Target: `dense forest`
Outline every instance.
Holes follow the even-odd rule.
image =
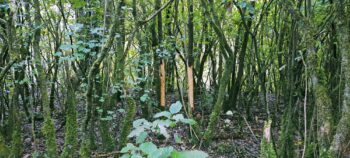
[[[40,158],[111,157],[134,158],[203,158],[207,157],[228,158],[258,157],[265,158],[327,158],[350,157],[350,0],[0,0],[0,158]]]

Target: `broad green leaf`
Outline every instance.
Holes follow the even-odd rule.
[[[202,151],[194,150],[191,150],[187,151],[176,151],[172,152],[171,157],[174,158],[207,158],[208,156],[208,154]]]
[[[144,158],[140,155],[138,154],[134,154],[130,157],[133,158]]]
[[[90,32],[93,34],[101,34],[102,33],[104,29],[99,27],[95,28],[90,29]]]
[[[143,94],[140,98],[141,101],[144,102],[148,99],[148,94]]]
[[[126,153],[130,151],[135,150],[138,148],[136,147],[132,144],[131,143],[127,143],[127,145],[126,146],[122,148],[120,152],[122,153]]]
[[[114,118],[112,116],[108,116],[100,119],[103,121],[110,121]]]
[[[241,8],[245,8],[247,5],[248,4],[244,1],[240,2],[239,1],[238,6]]]
[[[62,56],[62,52],[57,52],[53,55],[57,57],[58,57]]]
[[[171,125],[173,121],[172,121],[168,119],[164,120],[156,120],[152,122],[153,127],[157,127],[159,125],[163,126],[168,127]]]
[[[145,129],[141,127],[138,127],[136,128],[130,132],[130,135],[129,133],[128,138],[131,138],[139,135],[143,132],[144,132]]]
[[[76,42],[79,46],[80,45],[85,44],[83,43],[85,42],[80,40]],[[83,48],[85,47],[81,47],[79,48]]]
[[[160,135],[161,134],[165,137],[166,137],[167,140],[170,136],[167,131],[167,130],[164,126],[160,125],[158,126],[159,128]]]
[[[161,111],[163,112],[160,112],[154,115],[154,118],[165,117],[170,118],[172,114],[170,112],[166,111]]]
[[[174,121],[172,121],[169,126],[170,127],[172,128],[176,126],[176,122]]]
[[[125,113],[125,109],[118,109],[117,111],[121,113]]]
[[[148,158],[168,158],[170,157],[172,152],[174,149],[174,148],[170,146],[170,147],[159,148],[159,149],[153,152],[149,155],[148,154]]]
[[[74,9],[77,9],[85,6],[86,4],[86,2],[84,1],[77,0],[73,0],[70,2],[74,5],[72,5]]]
[[[183,114],[177,114],[173,116],[172,119],[173,119],[177,122],[184,119],[184,118]]]
[[[137,136],[136,141],[137,144],[143,143],[148,136],[148,133],[146,132],[142,132]]]
[[[66,51],[71,49],[72,47],[72,45],[68,44],[62,44],[59,48],[62,50]]]
[[[133,127],[136,128],[142,125],[143,124],[149,123],[148,122],[148,121],[144,119],[138,119],[134,121],[133,122]]]
[[[100,113],[104,112],[103,111],[103,109],[99,108],[97,108],[97,112]]]
[[[184,119],[180,120],[180,121],[186,124],[193,125],[197,124],[196,123],[196,121],[192,119]]]
[[[172,114],[176,114],[177,113],[181,110],[182,106],[182,105],[178,100],[177,102],[171,105],[169,110]]]
[[[247,6],[249,13],[254,14],[255,10],[254,6],[253,6],[250,4],[247,5]]]
[[[103,103],[105,100],[103,97],[100,97],[99,102]]]
[[[142,152],[147,154],[148,155],[149,155],[153,152],[157,150],[157,146],[151,142],[145,142],[147,143],[142,143],[139,147],[139,148]]]

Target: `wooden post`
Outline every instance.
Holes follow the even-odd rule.
[[[192,111],[194,108],[194,87],[193,83],[194,85],[193,80],[193,66],[188,66],[187,68],[188,84],[188,99],[189,105]]]
[[[165,93],[165,67],[164,60],[161,60],[160,67],[160,103],[161,107],[163,107],[164,108],[166,104]]]

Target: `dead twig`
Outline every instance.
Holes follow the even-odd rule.
[[[257,142],[259,141],[253,131],[251,127],[248,122],[244,116],[241,117],[244,119],[244,120],[249,129],[252,134],[254,138]]]
[[[119,151],[111,151],[113,152],[105,153],[94,153],[92,154],[92,158],[96,158],[105,157],[113,156],[123,154]]]

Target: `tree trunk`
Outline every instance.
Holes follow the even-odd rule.
[[[341,1],[336,2],[337,9],[338,11],[337,15],[338,19],[337,29],[338,35],[338,44],[339,50],[342,56],[342,67],[344,82],[344,86],[345,86],[343,94],[342,112],[342,116],[337,126],[336,133],[334,136],[330,150],[333,157],[340,157],[345,156],[344,153],[349,152],[349,148],[348,144],[350,140],[350,67],[350,45],[349,41],[350,31],[349,13],[350,1],[343,1],[339,0]]]
[[[44,121],[43,132],[46,139],[46,149],[49,157],[53,157],[51,158],[57,157],[56,133],[53,119],[51,117],[51,112],[49,104],[49,98],[47,90],[48,83],[47,85],[46,79],[45,70],[41,62],[42,62],[40,51],[40,46],[39,46],[41,38],[41,31],[40,26],[42,25],[40,11],[40,4],[38,0],[34,0],[35,17],[34,18],[35,24],[35,28],[33,45],[35,65],[37,69],[38,75],[37,81],[41,94],[41,98],[43,109]]]
[[[187,71],[188,89],[188,95],[189,109],[193,110],[194,108],[194,89],[193,70],[193,65],[194,61],[193,52],[193,38],[194,34],[193,29],[193,1],[191,0],[189,0],[187,1],[188,5],[188,44],[187,48],[188,46],[187,54],[188,52],[187,65]]]

